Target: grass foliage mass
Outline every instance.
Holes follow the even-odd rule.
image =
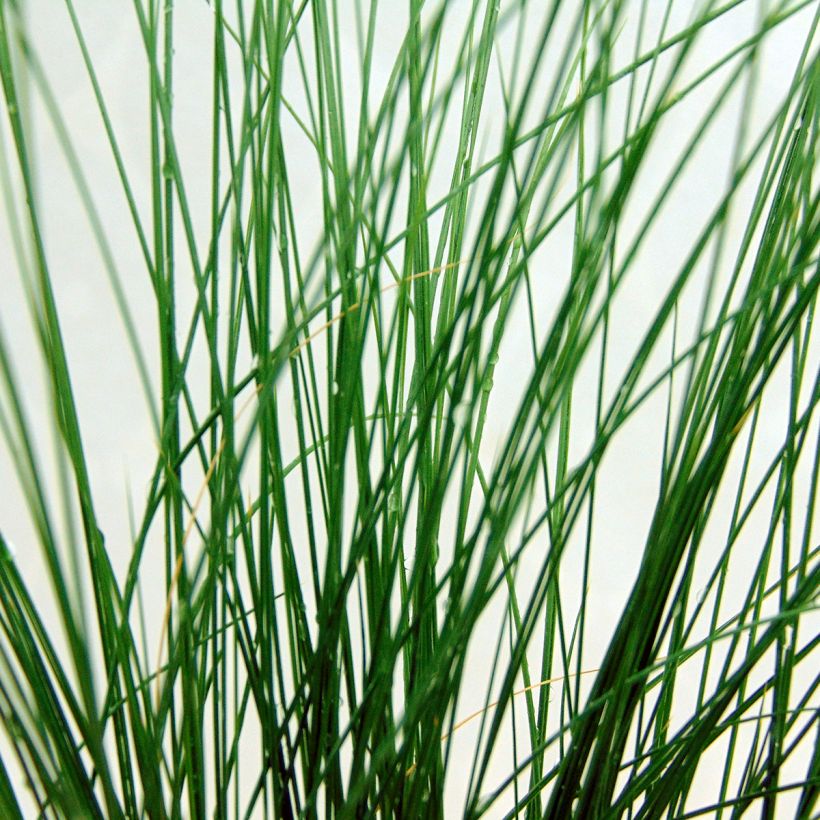
[[[95,19],[107,6],[78,0],[0,0],[2,241],[0,319],[0,423],[4,493],[17,500],[0,522],[0,814],[3,818],[504,817],[515,818],[812,817],[820,788],[816,506],[819,463],[817,310],[820,216],[816,168],[820,106],[820,6],[808,0],[110,0],[138,57],[128,78],[113,76]],[[79,369],[113,354],[134,387],[133,413],[119,433],[142,440],[146,471],[131,475],[127,499],[111,510],[94,437],[108,403],[89,402]],[[90,323],[91,345],[79,345],[71,306],[101,294],[118,317],[120,347]],[[57,241],[56,178],[85,222],[81,268]],[[65,100],[61,65],[82,71],[83,118]],[[32,343],[26,354],[15,330],[22,316]],[[112,213],[124,213],[128,230],[113,229]]]

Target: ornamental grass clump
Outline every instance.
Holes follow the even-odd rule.
[[[813,324],[820,281],[817,157],[820,92],[820,10],[813,1],[510,0],[133,0],[99,5],[66,0],[0,0],[2,243],[0,321],[0,725],[0,814],[3,818],[508,817],[513,818],[814,817],[819,787],[817,642],[820,353]]]

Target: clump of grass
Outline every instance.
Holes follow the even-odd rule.
[[[13,339],[0,334],[0,420],[19,509],[2,527],[0,582],[0,811],[3,817],[670,817],[813,814],[820,782],[815,633],[820,562],[812,528],[818,481],[818,348],[812,334],[818,287],[818,15],[814,3],[535,2],[407,3],[229,0],[197,4],[136,0],[129,5],[142,46],[146,158],[132,168],[80,4],[57,2],[92,99],[113,164],[101,193],[41,56],[40,25],[18,0],[0,0],[0,74],[5,105],[1,155],[9,279],[17,268],[46,380],[57,470],[45,462]],[[106,275],[145,403],[141,416],[156,445],[146,489],[122,509],[102,510],[91,417],[82,415],[47,223],[49,184],[38,176],[40,128],[53,133],[99,254],[93,282]],[[175,48],[192,44],[210,80],[210,99],[190,98]],[[766,82],[766,48],[790,31],[789,78],[774,92]],[[130,218],[129,236],[114,235],[99,197],[118,195]],[[10,552],[11,533],[43,558],[44,584]],[[146,325],[125,266],[142,273],[154,319]],[[104,530],[111,519],[132,523],[125,547]],[[196,40],[179,15],[208,20],[207,38]],[[201,117],[194,133],[178,126],[180,105]],[[206,158],[209,179],[190,171],[197,151]]]

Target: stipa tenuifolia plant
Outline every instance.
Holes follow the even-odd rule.
[[[582,817],[812,817],[819,788],[817,657],[818,346],[812,332],[818,287],[818,6],[809,0],[700,2],[456,0],[132,0],[94,6],[74,0],[0,0],[1,162],[3,192],[0,415],[4,446],[0,511],[0,814],[4,817]],[[124,495],[120,454],[129,464]]]

